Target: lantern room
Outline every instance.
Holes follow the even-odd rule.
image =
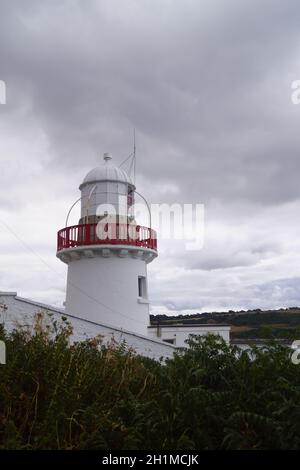
[[[123,223],[132,222],[134,218],[133,208],[134,204],[134,197],[135,185],[125,171],[112,163],[112,156],[108,153],[104,153],[104,165],[94,168],[85,177],[79,188],[81,192],[81,217],[78,224],[96,223],[104,217],[116,217],[116,223]]]

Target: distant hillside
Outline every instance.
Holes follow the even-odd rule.
[[[224,324],[231,325],[231,339],[273,338],[294,339],[300,339],[300,307],[292,307],[284,309],[263,311],[259,309],[245,311],[241,311],[215,312],[187,315],[170,316],[166,315],[150,315],[150,321],[152,325],[163,324]]]

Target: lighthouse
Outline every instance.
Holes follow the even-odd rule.
[[[91,170],[79,186],[81,211],[78,225],[65,227],[58,232],[57,241],[57,257],[68,266],[66,297],[66,313],[85,320],[140,334],[146,335],[149,324],[149,311],[147,266],[157,255],[157,241],[156,232],[150,227],[140,226],[135,218],[134,205],[136,194],[135,184],[125,171],[113,163],[111,154],[105,153],[103,164]]]

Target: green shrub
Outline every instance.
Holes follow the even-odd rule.
[[[0,449],[158,449],[300,449],[300,366],[292,364],[288,348],[271,343],[264,349],[252,348],[250,353],[227,345],[221,338],[214,336],[190,338],[188,349],[179,352],[164,363],[139,356],[122,344],[111,343],[105,346],[100,338],[74,344],[70,343],[71,328],[67,321],[46,323],[40,313],[31,331],[18,328],[9,335],[1,328],[0,335],[7,345],[7,364],[0,366]]]

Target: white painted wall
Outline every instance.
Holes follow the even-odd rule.
[[[120,257],[118,252],[111,251],[109,257],[99,256],[92,258],[83,258],[69,262],[68,269],[66,304],[66,312],[80,318],[110,325],[147,336],[147,327],[149,323],[149,302],[139,300],[138,295],[138,276],[147,277],[146,262],[142,259],[136,259],[129,256]]]
[[[34,315],[40,311],[52,313],[55,320],[61,321],[61,318],[64,314],[72,324],[74,332],[72,338],[73,341],[81,341],[101,335],[105,344],[113,338],[118,342],[125,341],[128,346],[141,355],[158,360],[161,358],[170,358],[176,349],[174,346],[166,344],[154,339],[132,333],[124,329],[116,328],[86,320],[81,319],[65,313],[63,309],[59,309],[54,307],[17,296],[17,293],[6,293],[0,292],[0,305],[6,305],[7,309],[5,313],[0,308],[0,321],[4,324],[7,331],[12,331],[18,325],[31,328],[33,324]]]
[[[219,335],[229,344],[230,339],[230,326],[220,325],[214,325],[192,326],[194,325],[183,326],[177,325],[179,326],[162,326],[158,328],[156,327],[148,327],[148,336],[155,339],[168,340],[173,340],[175,345],[178,347],[187,347],[185,342],[191,334],[198,335],[214,334]]]

